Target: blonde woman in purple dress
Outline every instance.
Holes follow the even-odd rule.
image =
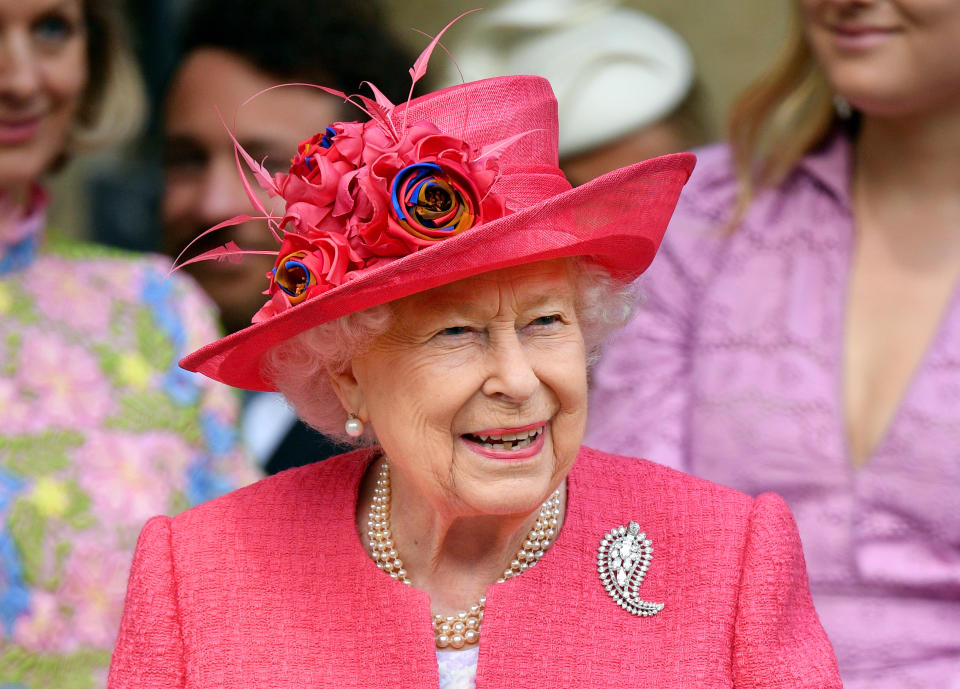
[[[960,687],[960,296],[960,4],[953,0],[798,0],[796,25],[783,56],[739,101],[732,114],[729,143],[704,150],[674,216],[661,256],[639,285],[646,298],[637,319],[608,345],[595,375],[588,443],[601,449],[650,458],[753,494],[774,490],[786,498],[798,519],[818,611],[836,650],[845,686],[852,688]]]

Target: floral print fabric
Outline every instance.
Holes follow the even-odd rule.
[[[474,646],[460,651],[437,650],[440,689],[475,689],[477,669],[479,654],[479,646]]]
[[[218,336],[210,306],[200,291],[178,275],[167,278],[169,262],[63,243],[0,275],[0,687],[23,689],[85,689],[103,686],[122,610],[131,557],[141,526],[153,514],[172,514],[256,479],[255,473],[233,441],[239,402],[233,390],[178,368],[178,358]]]

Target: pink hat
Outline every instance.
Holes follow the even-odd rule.
[[[179,365],[230,385],[253,390],[274,389],[261,375],[261,356],[271,347],[312,327],[361,310],[488,271],[561,257],[584,256],[606,268],[617,279],[630,282],[644,271],[654,257],[681,190],[694,166],[692,154],[672,154],[616,170],[574,189],[558,167],[557,103],[547,80],[531,76],[511,76],[463,84],[432,93],[395,107],[374,88],[375,100],[354,96],[371,116],[369,122],[338,122],[301,144],[289,172],[271,176],[238,147],[262,187],[287,202],[283,218],[271,217],[251,192],[251,200],[268,219],[280,246],[276,268],[268,275],[270,299],[247,328],[216,341],[185,357]],[[230,258],[242,252],[233,243],[198,258]],[[436,38],[410,72],[417,81]],[[248,220],[243,216],[216,227]]]

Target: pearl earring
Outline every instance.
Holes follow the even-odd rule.
[[[345,431],[347,435],[353,438],[360,437],[364,431],[364,423],[352,413],[350,413],[345,423]]]

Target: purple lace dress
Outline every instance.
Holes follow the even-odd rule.
[[[640,281],[641,301],[637,318],[608,343],[594,375],[587,445],[621,454],[646,457],[748,493],[777,492],[787,500],[799,524],[816,606],[835,648],[847,689],[960,688],[960,303],[954,298],[883,439],[863,468],[855,469],[849,460],[841,396],[846,292],[854,236],[849,197],[849,143],[840,136],[806,159],[780,189],[760,196],[737,232],[726,236],[721,228],[736,195],[727,149],[704,149],[654,265]]]

